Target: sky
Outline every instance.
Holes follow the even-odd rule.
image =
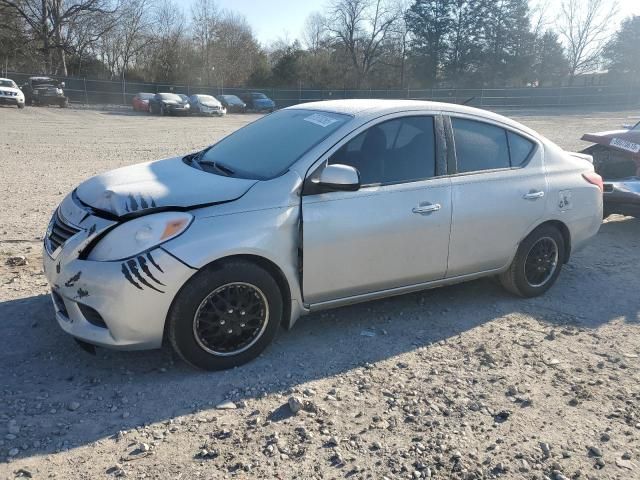
[[[306,17],[311,13],[324,10],[328,0],[216,0],[216,4],[221,8],[230,9],[242,14],[246,17],[259,41],[266,46],[281,38],[287,38],[292,41],[296,38],[300,39]],[[619,18],[625,18],[632,15],[640,15],[640,0],[618,0],[619,6]],[[558,10],[557,4],[561,0],[549,0],[550,11],[549,15],[553,16],[553,10]],[[178,2],[184,6],[186,13],[190,11],[191,0],[181,0]]]

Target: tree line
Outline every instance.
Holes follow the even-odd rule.
[[[231,10],[221,10],[213,0],[195,0],[186,12],[173,0],[0,0],[0,61],[4,70],[155,82],[185,83],[190,85],[340,88],[400,88],[529,86],[571,84],[578,75],[608,68],[612,81],[637,79],[640,66],[640,17],[626,18],[617,32],[611,28],[616,14],[616,3],[609,0],[553,0],[558,14],[552,23],[547,19],[551,0],[541,0],[532,6],[529,0],[413,0],[405,3],[389,0],[329,0],[324,11],[312,13],[305,22],[300,40],[281,39],[266,46],[260,44],[245,17]]]

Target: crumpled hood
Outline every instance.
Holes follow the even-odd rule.
[[[581,139],[583,140],[602,145],[609,146],[615,149],[636,154],[640,153],[640,131],[636,130],[618,130],[584,134]]]
[[[143,211],[164,210],[172,208],[184,209],[196,206],[233,201],[245,194],[257,181],[221,176],[194,168],[184,163],[181,157],[174,158],[133,165],[117,169],[93,177],[79,185],[76,191],[79,200],[93,208],[117,216],[138,215]]]

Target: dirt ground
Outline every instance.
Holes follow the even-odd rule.
[[[193,370],[176,359],[170,350],[122,353],[99,349],[95,357],[84,352],[56,325],[41,262],[41,239],[53,209],[74,186],[91,175],[120,166],[197,150],[255,117],[234,115],[223,118],[165,118],[92,110],[0,107],[0,437],[0,478],[138,478],[207,479],[230,478],[298,479],[327,478],[407,478],[640,479],[640,220],[615,216],[606,221],[597,237],[565,267],[555,287],[543,297],[527,300],[514,298],[489,279],[335,310],[302,318],[291,332],[283,331],[260,358],[241,368],[214,374]],[[568,149],[581,149],[583,132],[617,128],[636,112],[562,112],[510,114]],[[5,262],[12,255],[26,255],[28,266],[9,266]],[[304,408],[294,415],[287,402],[294,395]]]

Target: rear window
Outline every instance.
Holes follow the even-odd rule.
[[[202,162],[216,162],[234,171],[233,176],[252,179],[263,180],[274,178],[282,174],[305,153],[351,119],[351,116],[327,112],[297,109],[279,111],[266,116],[238,130],[211,147],[202,157]]]

